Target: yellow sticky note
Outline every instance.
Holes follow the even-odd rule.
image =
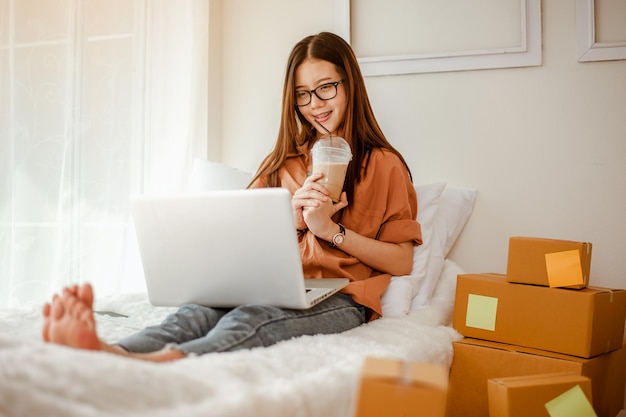
[[[466,317],[466,326],[487,330],[495,331],[498,298],[491,297],[473,294],[469,294],[468,299],[468,303]]]
[[[545,404],[546,409],[551,417],[597,417],[597,416],[592,406],[579,385],[576,386],[562,394]]]
[[[584,284],[579,250],[572,250],[545,254],[547,273],[549,285],[551,287],[562,287],[569,286]]]

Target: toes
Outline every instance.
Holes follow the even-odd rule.
[[[71,317],[76,317],[79,313],[78,309],[82,303],[80,301],[76,296],[71,295],[61,298],[64,305],[65,310],[65,314]]]
[[[44,318],[44,323],[42,327],[42,339],[47,342],[49,342],[49,335],[50,321],[51,305],[47,302],[43,307],[42,311]]]
[[[78,290],[78,298],[85,304],[90,308],[93,308],[93,304],[94,298],[92,286],[90,284],[86,283],[81,286]]]
[[[95,321],[93,315],[92,310],[85,307],[81,309],[81,310],[77,312],[77,318],[89,328],[87,329],[93,330],[95,327]]]
[[[69,297],[71,296],[78,297],[78,286],[76,285],[72,285],[64,288],[62,293],[64,297]]]
[[[49,317],[50,317],[54,320],[58,320],[62,318],[65,313],[65,306],[63,301],[62,298],[55,294],[53,298],[52,305],[50,309],[50,312]]]
[[[50,303],[45,303],[42,310],[42,313],[45,319],[49,318],[51,310],[52,307],[51,307]]]
[[[76,319],[93,327],[95,321],[93,317],[93,311],[91,307],[75,296],[71,296],[64,299],[66,309],[71,317]]]

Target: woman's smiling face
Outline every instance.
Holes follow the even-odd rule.
[[[333,135],[342,136],[339,130],[342,126],[347,105],[347,99],[344,85],[341,83],[336,86],[337,90],[337,94],[334,98],[327,100],[323,100],[313,93],[311,95],[311,102],[307,105],[297,107],[303,116],[317,130],[318,136],[322,136],[326,134],[326,130],[330,131]],[[295,86],[296,94],[300,91],[311,91],[323,85],[342,81],[341,76],[334,64],[324,60],[308,58],[296,69],[295,76]]]

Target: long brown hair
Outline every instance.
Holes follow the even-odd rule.
[[[253,181],[264,174],[268,176],[268,186],[277,187],[281,185],[278,172],[289,154],[297,153],[297,147],[306,144],[310,147],[316,138],[316,129],[302,116],[295,103],[295,72],[305,59],[310,58],[323,60],[334,64],[342,78],[347,98],[347,106],[342,127],[343,135],[352,148],[353,158],[348,168],[344,186],[349,202],[353,199],[355,187],[366,174],[368,160],[374,148],[383,148],[397,155],[410,172],[409,168],[401,154],[388,142],[374,116],[367,93],[363,77],[356,57],[350,45],[341,37],[329,32],[322,32],[303,39],[295,45],[288,59],[284,81],[281,122],[275,146],[271,153],[264,159]]]

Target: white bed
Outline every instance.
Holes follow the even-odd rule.
[[[352,416],[357,396],[362,362],[366,356],[399,358],[404,360],[440,364],[449,368],[452,361],[452,342],[462,337],[450,326],[457,275],[464,272],[457,264],[445,258],[468,218],[475,198],[475,191],[464,189],[446,189],[445,182],[417,187],[423,231],[430,243],[416,250],[413,274],[395,278],[382,300],[385,317],[342,334],[299,337],[270,347],[229,353],[210,354],[165,364],[146,363],[104,353],[83,351],[43,343],[40,338],[41,319],[39,308],[0,310],[0,416],[178,416],[233,416],[311,417]],[[159,322],[172,309],[151,307],[145,294],[130,294],[96,300],[95,310],[118,312],[129,317],[96,316],[99,334],[107,341],[112,342],[147,325]]]
[[[41,322],[39,309],[0,311],[0,416],[176,416],[312,416],[326,417],[351,415],[358,388],[361,364],[366,356],[389,357],[440,364],[450,367],[452,359],[452,342],[462,337],[449,326],[450,322],[457,274],[463,271],[455,264],[447,260],[430,307],[411,311],[408,315],[383,318],[340,335],[324,335],[296,338],[271,347],[238,352],[199,356],[170,364],[150,364],[98,352],[86,352],[44,343],[39,340]],[[152,307],[143,293],[102,300],[96,303],[96,309],[115,311],[130,316],[126,318],[97,315],[97,325],[100,332],[108,341],[113,341],[150,323],[158,322],[169,309]]]

